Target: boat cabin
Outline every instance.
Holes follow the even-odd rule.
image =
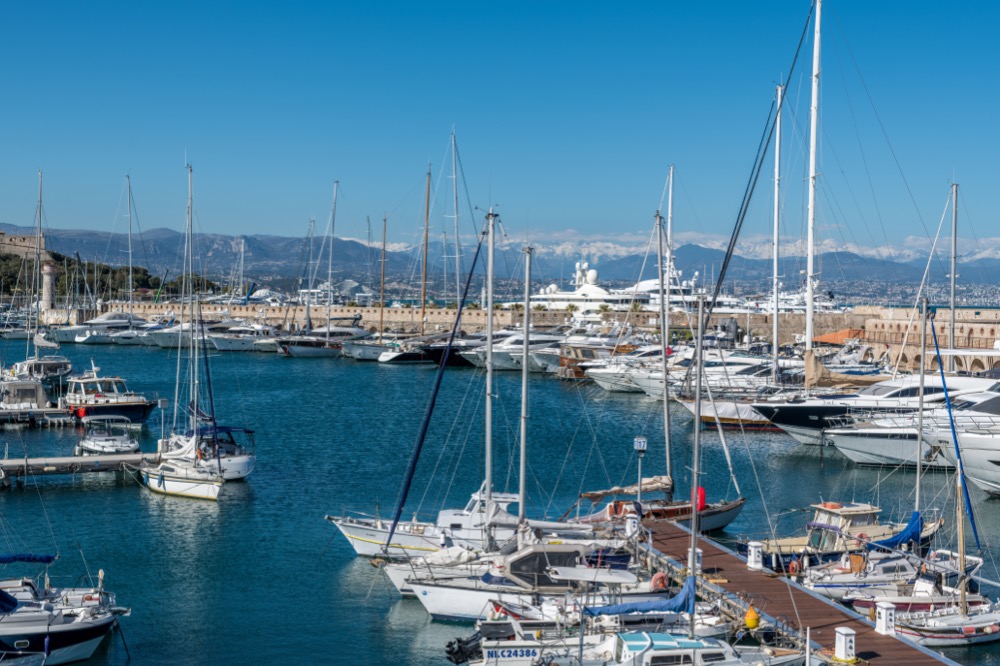
[[[615,640],[613,663],[624,663],[634,658],[649,657],[649,661],[641,663],[658,664],[707,664],[728,661],[730,656],[718,641],[690,639],[671,634],[646,632],[617,633]]]
[[[867,503],[852,503],[822,502],[811,506],[815,511],[813,520],[807,524],[808,547],[815,552],[829,552],[844,549],[843,543],[845,539],[852,539],[854,535],[864,535],[864,528],[878,525],[879,508]]]
[[[10,410],[15,409],[37,409],[49,406],[49,399],[44,387],[39,380],[21,379],[23,380],[9,380],[0,382],[0,407]]]
[[[83,396],[91,396],[99,398],[114,395],[119,395],[130,394],[124,382],[121,378],[105,378],[85,377],[83,378],[70,378],[69,383],[68,394]]]

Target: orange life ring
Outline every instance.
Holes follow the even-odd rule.
[[[799,562],[797,559],[793,559],[789,562],[788,569],[789,573],[793,575],[797,574],[799,571]]]
[[[650,591],[661,591],[667,589],[667,579],[665,573],[659,570],[650,580]]]

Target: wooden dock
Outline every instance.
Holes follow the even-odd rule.
[[[873,624],[840,604],[814,594],[791,581],[768,570],[748,571],[746,560],[730,550],[704,537],[699,537],[698,546],[702,551],[702,571],[705,579],[699,579],[700,594],[725,598],[744,609],[751,603],[760,614],[787,632],[796,632],[803,642],[808,627],[812,645],[822,650],[824,654],[833,655],[837,627],[846,627],[856,631],[856,656],[864,662],[883,666],[904,663],[908,666],[922,666],[926,664],[957,664],[939,654],[904,639],[878,634]],[[686,567],[691,535],[689,531],[672,523],[650,523],[644,525],[651,530],[653,548],[667,558],[667,567],[675,572]]]
[[[31,476],[106,472],[110,471],[122,472],[129,468],[137,468],[142,461],[154,463],[159,462],[159,453],[141,453],[106,455],[26,458],[15,459],[11,458],[0,459],[0,479],[4,485],[9,485],[12,480],[22,481]]]

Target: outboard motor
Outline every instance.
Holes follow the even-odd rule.
[[[478,659],[482,657],[481,642],[481,633],[477,632],[467,638],[457,638],[447,644],[445,650],[448,661],[457,665],[466,663],[473,659]]]

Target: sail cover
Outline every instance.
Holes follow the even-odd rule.
[[[57,557],[56,555],[20,554],[0,554],[0,564],[7,564],[19,562],[28,563],[37,563],[48,564],[54,561]]]
[[[919,511],[913,511],[909,521],[902,531],[889,538],[867,544],[869,550],[876,548],[896,549],[905,544],[912,542],[920,543],[922,528],[922,518]]]
[[[609,496],[622,495],[636,495],[638,491],[638,484],[634,484],[629,486],[617,486],[609,489],[589,492],[580,493],[581,498],[589,499],[596,503]],[[642,493],[661,491],[669,493],[673,488],[672,477],[665,475],[642,478]]]
[[[695,586],[695,577],[689,576],[680,591],[670,599],[642,602],[627,603],[597,607],[584,607],[583,613],[590,616],[607,615],[618,615],[632,613],[668,612],[679,613],[694,613],[696,599]]]
[[[18,600],[8,593],[0,589],[0,613],[9,613],[15,610],[18,605]]]

